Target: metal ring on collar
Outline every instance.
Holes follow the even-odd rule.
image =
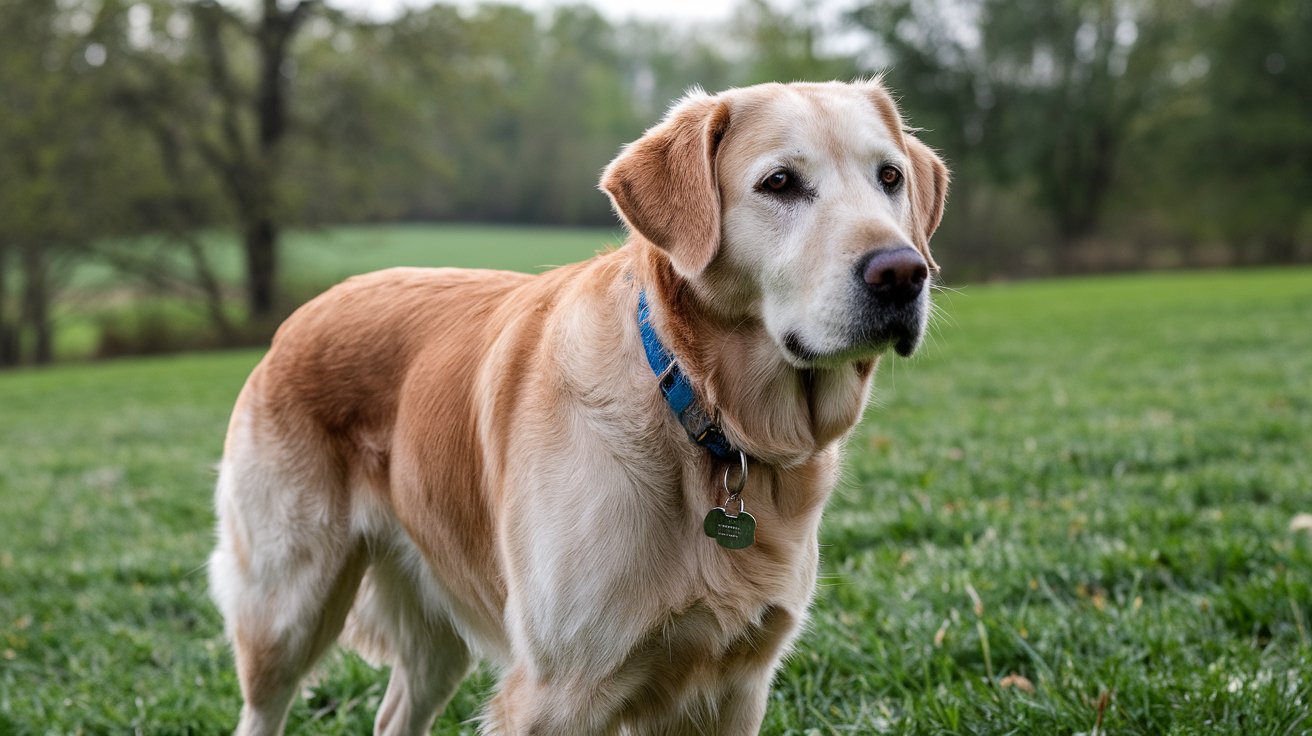
[[[729,474],[732,466],[726,467],[723,478],[723,485],[725,490],[729,497],[737,497],[741,492],[745,486],[748,473],[747,459],[745,453],[740,450],[737,450],[740,461],[740,474],[731,489],[729,482]]]

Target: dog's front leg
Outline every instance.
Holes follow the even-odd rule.
[[[713,732],[724,736],[738,736],[759,733],[766,709],[770,687],[780,662],[800,630],[805,614],[792,613],[788,607],[776,606],[767,610],[754,632],[740,641],[732,650],[718,694],[716,713],[717,728]],[[805,604],[791,611],[805,610]]]
[[[717,714],[718,726],[712,731],[720,736],[754,736],[759,733],[766,710],[770,685],[774,670],[770,669],[750,680],[727,687],[719,703]]]
[[[503,679],[497,693],[489,704],[481,732],[485,736],[608,736],[618,732],[615,715],[620,705],[592,683],[576,682],[540,682],[533,677],[531,667],[521,664],[511,669]]]

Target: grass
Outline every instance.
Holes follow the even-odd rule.
[[[1289,525],[1312,501],[1312,269],[1124,277],[979,287],[939,295],[943,316],[921,357],[881,368],[875,403],[851,438],[846,477],[825,520],[823,571],[811,626],[775,683],[764,734],[1062,734],[1292,734],[1312,731],[1307,714],[1312,693],[1312,538]],[[231,401],[258,354],[247,352],[119,362],[0,376],[0,733],[222,733],[232,729],[240,701],[219,618],[206,597],[202,566],[210,544],[212,473]],[[290,733],[367,733],[386,678],[351,656],[335,654],[293,710]],[[484,672],[466,684],[435,732],[463,734],[493,682]]]
[[[329,231],[293,233],[288,239],[287,266],[291,278],[318,283],[333,283],[347,276],[393,265],[475,267],[537,272],[590,257],[607,245],[623,243],[623,234],[616,230],[604,229],[469,225],[465,226],[390,225],[335,228]]]

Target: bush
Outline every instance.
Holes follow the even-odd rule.
[[[180,301],[157,300],[138,303],[126,308],[103,312],[96,319],[97,338],[94,358],[104,358],[267,345],[280,320],[251,325],[236,315],[229,316],[230,327],[225,331],[190,306]]]

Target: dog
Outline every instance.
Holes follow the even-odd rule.
[[[225,619],[243,695],[239,734],[279,733],[302,677],[337,639],[392,671],[374,726],[379,734],[423,734],[477,660],[492,662],[500,681],[479,722],[484,734],[753,734],[759,731],[773,674],[807,618],[818,568],[818,526],[838,473],[843,440],[862,414],[882,354],[911,355],[925,332],[936,265],[928,245],[943,213],[949,175],[940,158],[912,134],[880,81],[766,85],[709,94],[694,90],[605,168],[600,184],[630,232],[624,245],[586,261],[533,275],[485,270],[399,268],[351,278],[301,307],[284,323],[239,395],[227,433],[216,493],[218,543],[208,563],[212,594]]]

